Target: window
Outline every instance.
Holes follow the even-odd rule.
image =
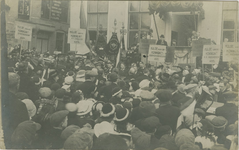
[[[87,3],[88,7],[87,12],[88,10],[87,17],[88,27],[89,31],[90,39],[94,45],[95,41],[96,43],[97,36],[100,30],[105,36],[107,35],[108,19],[108,1],[88,1]]]
[[[67,1],[53,0],[55,1],[49,0],[42,0],[41,15],[42,18],[54,20],[56,21],[67,22],[68,14],[68,12],[69,2]]]
[[[56,38],[56,50],[62,52],[64,51],[64,33],[58,32],[57,31]]]
[[[28,21],[30,14],[30,0],[19,0],[18,7],[18,18],[23,19],[27,19]]]
[[[129,38],[128,36],[129,42],[128,41],[130,47],[131,46],[136,44],[139,42],[139,38],[142,39],[148,38],[147,37],[147,33],[149,32],[151,24],[151,17],[149,14],[148,5],[149,7],[148,1],[132,1],[130,2],[129,3]]]
[[[223,42],[239,42],[238,35],[239,31],[237,19],[238,17],[238,11],[236,10],[232,10],[228,9],[223,11],[223,33],[222,31]]]

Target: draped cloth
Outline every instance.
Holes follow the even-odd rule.
[[[161,19],[163,15],[168,12],[193,12],[198,11],[200,15],[201,19],[204,19],[204,15],[203,2],[201,2],[195,1],[197,2],[189,1],[169,1],[171,2],[165,1],[150,1],[149,4],[149,8],[150,14],[156,13],[157,15],[158,13]]]

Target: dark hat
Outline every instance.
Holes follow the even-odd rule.
[[[118,78],[118,75],[117,74],[113,72],[114,73],[110,73],[107,77],[108,80],[112,82],[116,82]]]
[[[75,55],[77,53],[74,51],[69,51],[68,54],[71,55]]]
[[[133,106],[131,102],[127,101],[125,101],[122,105],[123,107],[129,110],[131,110]]]
[[[26,99],[30,98],[29,97],[27,93],[23,92],[17,92],[16,94],[17,98],[21,100]]]
[[[72,94],[72,102],[77,103],[81,100],[84,99],[84,96],[82,91],[80,90],[78,90]]]
[[[155,116],[151,116],[149,117],[148,117],[142,120],[141,125],[145,132],[146,131],[147,132],[148,131],[152,131],[153,128],[153,130],[156,129],[160,124],[159,119]]]
[[[168,125],[162,125],[158,127],[156,131],[155,135],[159,140],[163,135],[171,133],[169,132],[172,131],[171,127]]]
[[[169,80],[170,75],[167,73],[163,73],[159,75],[159,77],[162,81],[166,82],[170,81]]]
[[[61,136],[61,138],[66,140],[68,137],[69,137],[79,129],[80,129],[80,127],[76,125],[71,125],[67,127],[62,131]]]
[[[221,73],[215,72],[210,72],[209,75],[211,76],[220,78],[221,77]]]
[[[92,149],[93,150],[99,150],[97,149],[106,150],[127,150],[128,148],[126,141],[121,137],[122,136],[107,133],[103,133],[105,134],[100,135],[96,140]]]
[[[141,101],[140,99],[136,98],[134,98],[132,102],[133,108],[138,107],[140,105]]]
[[[160,101],[161,102],[167,102],[171,100],[172,96],[172,92],[169,90],[165,89],[162,89],[158,90],[155,94],[155,95]]]
[[[159,36],[161,37],[159,38],[165,38],[163,34]]]
[[[50,122],[53,127],[58,127],[60,124],[61,123],[63,122],[67,115],[68,115],[69,111],[65,110],[61,110],[63,111],[58,111],[52,114],[50,118]]]
[[[122,92],[122,89],[118,88],[120,87],[116,87],[112,89],[112,97],[116,96],[117,95],[121,92]]]
[[[11,137],[12,144],[17,144],[15,145],[22,144],[26,144],[33,140],[34,138],[36,133],[41,127],[42,126],[38,123],[36,123],[32,121],[25,121],[21,123],[20,123],[14,131],[14,132]]]
[[[69,71],[69,73],[68,71],[66,75],[69,76],[74,76],[76,74],[72,71]]]
[[[198,145],[197,145],[190,143],[186,143],[182,145],[181,145],[179,150],[201,150]]]
[[[174,137],[168,134],[166,134],[162,136],[159,140],[159,146],[162,147],[163,147],[169,150],[177,150],[178,149],[175,143],[174,138]],[[192,149],[190,150],[195,150],[193,149]]]
[[[154,115],[156,109],[154,104],[152,102],[148,101],[142,101],[139,106],[139,109],[141,113],[142,113],[144,117],[149,117]]]
[[[126,120],[129,116],[129,110],[125,108],[120,108],[116,110],[115,115],[115,121],[120,122]]]
[[[18,63],[17,67],[17,71],[25,71],[27,68],[27,64],[23,62],[19,62],[21,63]]]
[[[215,86],[212,85],[208,86],[209,90],[216,90],[218,88]]]
[[[80,129],[78,130],[70,136],[67,139],[64,144],[64,149],[75,149],[80,150],[91,149],[91,148],[93,144],[93,134],[87,131]]]
[[[92,70],[88,70],[85,72],[85,76],[88,76],[93,77],[98,76],[98,73]]]
[[[55,96],[55,97],[59,98],[63,98],[66,92],[66,90],[61,88],[57,90],[56,89]]]
[[[51,86],[51,90],[55,91],[61,88],[60,84],[58,83],[53,83]]]
[[[140,96],[143,102],[144,101],[151,101],[155,99],[155,95],[151,92],[146,90],[142,90],[140,94]]]
[[[224,99],[227,101],[238,101],[238,97],[237,99],[238,93],[233,91],[229,91],[224,93],[223,92]]]
[[[215,128],[222,129],[226,126],[228,122],[227,119],[223,118],[225,117],[220,116],[208,115],[210,116],[206,116],[206,120],[210,121],[210,122],[214,127]]]
[[[115,106],[109,103],[107,103],[103,105],[101,113],[101,117],[108,117],[114,114],[115,112]]]
[[[188,85],[184,87],[184,91],[188,93],[190,91],[194,89],[199,85],[196,84],[188,84]]]
[[[193,133],[188,129],[182,129],[180,130],[176,133],[175,140],[176,145],[179,147],[184,144],[186,143],[193,144],[194,144],[195,140],[195,137]]]

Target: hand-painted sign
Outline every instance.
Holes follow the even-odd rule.
[[[158,45],[151,45],[149,46],[148,61],[161,62],[165,62],[166,52],[166,46]]]
[[[25,41],[31,41],[32,35],[32,27],[27,26],[23,25],[18,25],[17,23],[15,31],[15,39],[19,39]]]
[[[203,50],[202,64],[217,64],[219,63],[220,55],[220,45],[204,45]]]

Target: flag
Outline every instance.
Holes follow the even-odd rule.
[[[119,62],[121,58],[121,50],[125,50],[124,36],[123,34],[120,44],[121,44],[121,47],[118,52],[116,60],[116,66],[114,67],[117,67]]]
[[[105,48],[106,53],[110,55],[114,55],[118,54],[120,46],[119,39],[118,41],[117,33],[114,33],[113,31],[112,36]]]
[[[87,51],[91,51],[90,48],[90,44],[89,46],[90,41],[89,36],[89,32],[87,26],[87,22],[85,14],[83,1],[81,0],[80,17],[79,15],[80,19],[80,27],[81,29],[85,29],[86,30],[86,34],[85,37],[86,35],[85,41],[86,47],[84,44],[83,49],[87,49]]]

